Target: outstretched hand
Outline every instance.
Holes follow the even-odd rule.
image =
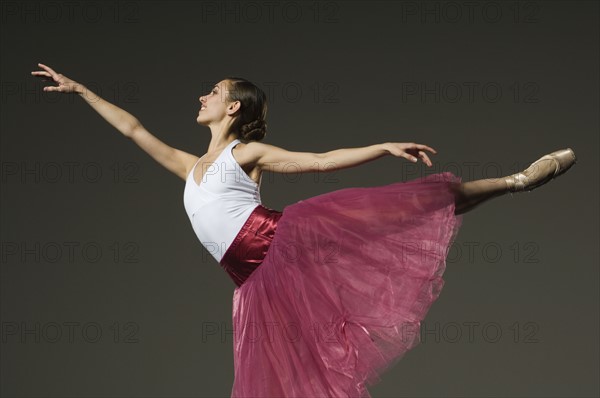
[[[398,157],[403,157],[412,162],[417,162],[418,158],[419,158],[430,167],[432,166],[432,162],[424,151],[427,150],[434,154],[437,154],[437,151],[430,147],[425,145],[413,143],[385,143],[384,146],[387,151],[391,154]]]
[[[50,78],[43,81],[49,81],[51,80],[59,84],[57,86],[47,86],[42,89],[45,91],[54,91],[66,93],[75,93],[82,92],[83,86],[61,74],[56,73],[53,69],[43,64],[39,63],[38,62],[38,66],[45,70],[41,71],[32,71],[31,74],[37,76],[44,78]]]

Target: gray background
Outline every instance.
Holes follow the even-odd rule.
[[[103,120],[79,97],[41,91],[45,84],[29,75],[39,61],[83,84],[140,119],[147,129],[169,145],[202,156],[210,141],[210,129],[197,125],[198,97],[227,75],[243,76],[261,86],[269,95],[268,134],[264,142],[291,150],[320,152],[383,142],[420,142],[434,147],[439,153],[431,157],[438,169],[461,175],[465,181],[516,173],[544,154],[566,147],[574,148],[579,161],[567,174],[532,192],[499,197],[468,213],[448,259],[444,290],[424,321],[424,340],[369,390],[374,397],[599,396],[598,371],[598,121],[598,3],[594,1],[481,2],[475,3],[367,1],[226,3],[229,13],[218,15],[222,2],[54,2],[52,7],[38,3],[2,1],[1,44],[2,261],[1,266],[1,393],[3,397],[166,397],[229,396],[233,379],[231,316],[233,282],[198,242],[182,205],[183,183]],[[278,210],[301,199],[345,187],[378,185],[411,180],[432,171],[392,156],[327,175],[264,174],[261,192],[264,205]],[[409,90],[420,85],[428,90],[422,96]],[[469,323],[476,325],[469,339]]]

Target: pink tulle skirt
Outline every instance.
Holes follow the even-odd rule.
[[[462,222],[462,216],[454,214],[455,204],[450,185],[462,180],[448,171],[409,181],[380,186],[341,189],[297,202],[284,208],[283,212],[272,211],[259,222],[255,217],[241,233],[229,250],[239,249],[250,236],[259,239],[253,250],[261,257],[247,277],[235,288],[233,298],[234,358],[235,376],[231,397],[371,397],[366,387],[379,381],[381,375],[419,342],[420,324],[442,289],[447,254]]]

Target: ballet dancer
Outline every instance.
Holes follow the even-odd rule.
[[[228,77],[216,83],[209,93],[200,96],[197,123],[210,129],[211,139],[205,154],[199,157],[165,144],[149,132],[134,116],[99,97],[84,86],[42,64],[37,65],[42,69],[31,73],[57,85],[47,86],[43,90],[79,95],[108,122],[163,166],[186,182],[183,196],[184,206],[197,237],[233,281],[234,379],[231,397],[371,397],[366,387],[380,381],[380,376],[419,342],[419,328],[430,307],[440,294],[448,251],[462,223],[463,214],[494,197],[534,190],[569,170],[576,160],[573,150],[566,148],[543,156],[521,172],[503,177],[465,182],[450,172],[437,173],[423,178],[380,186],[339,189],[293,203],[280,211],[263,206],[259,195],[262,171],[285,173],[327,172],[352,167],[388,155],[433,166],[428,154],[437,154],[436,150],[424,144],[389,142],[357,148],[343,148],[322,153],[294,152],[261,142],[266,135],[267,98],[262,90],[244,78]]]

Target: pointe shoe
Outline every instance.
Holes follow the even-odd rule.
[[[509,192],[520,192],[525,191],[529,192],[553,179],[567,171],[570,167],[576,163],[576,157],[572,148],[567,148],[556,151],[549,154],[545,155],[533,163],[526,169],[523,172],[517,173],[505,178]]]

